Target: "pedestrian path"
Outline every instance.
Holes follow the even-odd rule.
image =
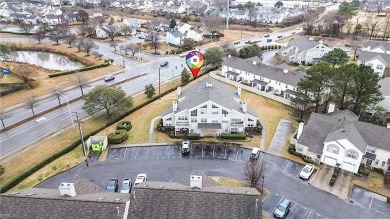
[[[148,143],[152,143],[153,141],[153,134],[155,123],[155,121],[161,118],[161,116],[156,116],[158,117],[153,118],[151,121],[149,129],[148,142]]]
[[[292,121],[286,120],[281,119],[277,127],[269,148],[267,151],[269,153],[278,156],[283,157],[283,152],[288,138],[291,132],[292,125]]]

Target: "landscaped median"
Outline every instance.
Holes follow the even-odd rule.
[[[61,157],[68,156],[67,152],[79,150],[80,144],[78,129],[74,128],[66,130],[55,136],[46,140],[43,140],[36,144],[27,151],[16,157],[4,162],[5,173],[0,178],[0,191],[5,192],[15,187],[18,189],[37,185],[44,180],[68,168],[67,166],[57,165],[57,158]],[[96,117],[86,120],[82,125],[85,140],[92,135],[96,134],[110,126],[116,127],[118,121],[123,120],[132,121],[133,128],[130,132],[129,138],[136,137],[133,133],[140,134],[144,133],[133,130],[139,125],[147,128],[150,123],[145,124],[135,120],[128,119],[128,116],[143,110],[148,105],[152,103],[160,107],[158,101],[158,95],[150,99],[146,99],[146,95],[139,95],[133,98],[134,106],[115,120],[109,122],[106,117]],[[176,80],[176,83],[166,83],[161,86],[161,91],[162,100],[168,94],[173,93],[179,83]],[[81,161],[69,158],[69,164],[76,165]],[[43,168],[52,165],[59,166],[54,169]],[[147,139],[148,129],[145,132],[145,143]],[[205,70],[202,74],[206,73],[210,70]],[[142,115],[136,116],[141,119]]]

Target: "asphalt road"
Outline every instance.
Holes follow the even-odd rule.
[[[208,145],[192,145],[190,157],[182,157],[179,146],[131,147],[133,148],[110,149],[106,162],[101,163],[97,161],[98,156],[92,156],[89,160],[89,168],[84,163],[68,171],[56,176],[42,183],[38,187],[56,189],[61,182],[71,182],[77,177],[85,178],[104,188],[109,179],[115,177],[121,181],[125,178],[134,179],[138,173],[146,173],[149,181],[156,181],[177,182],[191,174],[198,173],[210,176],[218,176],[229,177],[244,180],[243,170],[245,163],[249,156],[251,150],[231,147]],[[282,198],[287,198],[293,202],[291,211],[287,218],[310,219],[308,218],[360,219],[377,218],[375,219],[388,218],[386,212],[375,212],[358,204],[352,204],[314,187],[298,177],[302,165],[282,158],[262,153],[260,158],[265,166],[265,186],[270,192],[263,204],[263,210],[271,213]]]

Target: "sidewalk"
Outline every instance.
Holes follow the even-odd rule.
[[[283,157],[283,152],[288,138],[291,132],[292,125],[292,121],[286,120],[281,119],[277,127],[273,137],[271,141],[269,149],[267,151],[268,153],[281,157]]]
[[[149,133],[148,138],[148,143],[152,143],[153,141],[153,135],[155,123],[155,121],[161,118],[161,116],[156,116],[158,117],[153,118],[150,123]]]

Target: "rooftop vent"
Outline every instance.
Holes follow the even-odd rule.
[[[159,188],[164,188],[164,186],[162,185],[160,185]]]
[[[13,192],[9,194],[13,195],[17,195],[21,193],[19,192]]]
[[[202,189],[202,176],[195,175],[191,175],[190,178],[190,188],[193,189],[195,188]]]
[[[252,64],[255,65],[258,63],[256,61],[252,61]]]
[[[72,197],[76,196],[76,192],[75,190],[74,183],[68,183],[65,182],[61,183],[59,187],[60,195],[62,196],[66,195]]]
[[[106,198],[102,197],[98,197],[100,198],[97,198],[97,200],[104,200]]]
[[[26,194],[26,196],[33,196],[37,194],[34,193],[30,193]]]
[[[288,73],[288,69],[283,69],[284,74],[285,73]]]

